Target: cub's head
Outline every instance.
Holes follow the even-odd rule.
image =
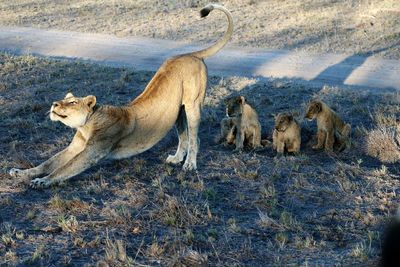
[[[318,100],[312,100],[308,105],[306,111],[306,113],[305,118],[311,121],[312,120],[316,118],[318,114],[322,111],[322,102]]]
[[[275,117],[275,129],[280,132],[284,132],[289,127],[293,120],[294,120],[293,115],[286,113],[280,113],[276,116]]]
[[[224,100],[226,107],[226,114],[228,117],[232,117],[239,116],[242,114],[243,110],[243,105],[244,105],[246,101],[244,97],[242,96],[236,96]]]
[[[68,93],[64,99],[54,102],[53,103],[50,110],[50,119],[53,121],[60,121],[66,125],[72,128],[83,127],[81,126],[85,125],[90,114],[92,113],[96,103],[96,97],[92,95],[87,96],[82,98],[73,96],[72,93]]]

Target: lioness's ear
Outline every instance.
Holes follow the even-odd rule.
[[[74,97],[72,93],[70,92],[68,92],[65,97],[64,99],[65,99],[69,98]]]
[[[89,106],[88,107],[92,109],[95,106],[96,102],[96,97],[92,95],[88,95],[90,96],[86,96],[84,99],[85,103]]]

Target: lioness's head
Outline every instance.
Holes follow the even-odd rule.
[[[275,129],[280,132],[284,132],[289,127],[293,120],[293,115],[286,113],[280,113],[276,116],[275,117]]]
[[[86,122],[92,112],[94,107],[96,103],[96,96],[91,95],[84,97],[75,97],[72,93],[68,93],[63,100],[60,100],[53,103],[50,110],[50,119],[53,121],[60,121],[66,125],[72,128],[82,127]]]
[[[242,114],[243,110],[243,105],[244,105],[246,100],[245,99],[243,96],[236,96],[224,100],[226,107],[226,114],[228,117],[232,117],[239,116]]]
[[[319,112],[320,113],[322,110],[322,102],[318,100],[312,100],[308,105],[306,111],[305,119],[312,120],[316,118]]]

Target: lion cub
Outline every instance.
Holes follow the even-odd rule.
[[[279,113],[275,118],[275,128],[273,132],[273,146],[274,150],[276,150],[279,155],[283,154],[285,149],[291,153],[298,154],[300,150],[301,140],[301,129],[299,124],[293,117],[293,115],[285,113]]]
[[[257,148],[261,147],[261,126],[259,122],[258,116],[256,111],[248,104],[243,96],[230,97],[232,98],[225,99],[226,111],[227,118],[224,118],[221,122],[221,134],[219,140],[220,142],[223,141],[229,144],[235,143],[236,151],[243,149],[244,143],[248,144],[251,148]]]
[[[220,130],[220,135],[217,137],[216,142],[219,143],[223,143],[226,145],[231,145],[235,143],[236,136],[237,130],[234,122],[234,118],[232,118],[228,117],[221,120],[220,125],[221,129]]]
[[[316,118],[318,131],[317,135],[318,143],[311,148],[316,149],[320,149],[325,148],[326,151],[333,151],[334,144],[338,145],[337,151],[341,151],[350,147],[350,139],[351,125],[344,123],[336,113],[323,102],[319,100],[312,100],[307,107],[305,118],[311,121]]]

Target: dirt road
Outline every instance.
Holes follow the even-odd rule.
[[[372,54],[358,55],[331,54],[315,55],[304,52],[227,47],[211,58],[206,60],[210,74],[221,75],[256,76],[297,79],[301,82],[310,82],[314,84],[347,85],[363,88],[400,89],[400,62],[396,60],[390,60],[375,58]],[[16,54],[31,54],[59,58],[87,60],[107,65],[131,67],[140,70],[156,70],[165,59],[173,55],[197,50],[208,45],[190,44],[183,42],[134,37],[120,38],[111,35],[82,33],[15,27],[0,27],[0,50]]]

